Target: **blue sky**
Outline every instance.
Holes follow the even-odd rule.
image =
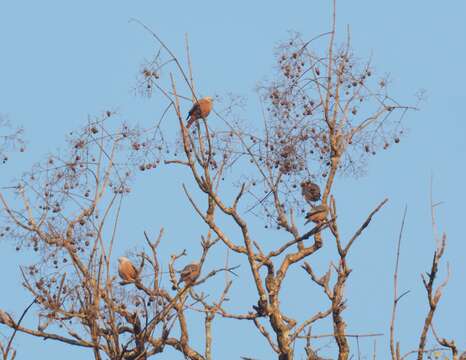
[[[461,348],[466,348],[466,310],[463,306],[466,246],[462,222],[466,200],[465,179],[466,127],[464,122],[466,34],[466,3],[460,0],[440,2],[355,0],[338,3],[338,30],[342,33],[350,25],[353,48],[362,57],[372,56],[375,67],[381,73],[390,73],[393,80],[392,92],[398,99],[412,101],[417,90],[426,89],[427,97],[419,112],[410,113],[407,119],[408,135],[400,144],[370,160],[366,177],[339,179],[335,189],[343,228],[350,234],[376,204],[385,197],[391,199],[357,244],[349,260],[354,269],[347,288],[349,332],[381,332],[386,335],[377,341],[379,359],[387,358],[395,244],[404,205],[409,205],[400,269],[400,290],[412,290],[399,304],[398,331],[403,353],[416,347],[424,313],[428,310],[419,273],[428,269],[434,247],[430,223],[429,190],[432,175],[434,198],[444,203],[438,208],[437,223],[448,235],[447,259],[452,267],[452,276],[436,315],[436,327],[443,337],[454,337]],[[202,94],[225,94],[229,92],[244,95],[248,100],[245,118],[253,123],[261,118],[255,87],[257,82],[272,74],[274,45],[288,37],[288,31],[300,31],[306,39],[330,29],[330,3],[325,1],[248,1],[222,2],[84,1],[78,2],[46,1],[1,1],[0,6],[0,113],[7,114],[12,122],[24,127],[29,144],[27,153],[14,155],[10,164],[1,168],[0,181],[4,184],[47,153],[63,145],[63,135],[83,123],[87,117],[117,108],[123,118],[133,122],[148,122],[157,104],[135,96],[132,90],[140,63],[158,50],[152,38],[129,19],[137,18],[156,31],[177,54],[183,53],[185,32],[189,34],[197,86]],[[180,183],[172,180],[175,173],[158,172],[143,180],[125,204],[126,226],[121,232],[121,249],[143,245],[142,230],[146,229],[155,234],[161,225],[166,227],[169,241],[166,251],[188,247],[196,257],[200,249],[175,240],[191,235],[187,228],[178,226],[180,212],[192,231],[203,230],[181,195],[169,208],[162,208],[169,195],[179,192]],[[221,337],[214,346],[214,358],[236,358],[245,354],[261,359],[271,358],[265,343],[250,327],[220,320],[215,325],[221,334],[229,329],[238,330],[244,353],[236,343]],[[0,243],[2,274],[8,269],[7,292],[0,297],[0,308],[18,312],[30,301],[25,292],[17,286],[19,264],[27,263],[28,259],[11,251],[11,245]],[[65,353],[70,360],[82,358],[83,352],[60,345],[18,336],[18,359],[31,359],[39,351],[50,359],[60,359]],[[324,303],[313,300],[314,292],[309,289],[309,301],[296,309],[292,295],[284,301],[284,306],[299,312]],[[289,284],[291,293],[301,288],[305,277],[297,271],[294,283]],[[361,340],[364,355],[369,355],[373,340]],[[167,352],[166,359],[182,359],[179,354]],[[243,267],[241,276],[247,277],[247,269]],[[235,293],[241,297],[240,285]],[[253,302],[245,299],[244,306]]]

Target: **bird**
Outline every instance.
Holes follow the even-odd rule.
[[[119,264],[118,267],[118,271],[119,275],[124,282],[133,282],[137,280],[138,280],[139,274],[137,270],[130,260],[128,258],[124,257],[120,257],[118,260]]]
[[[208,96],[198,100],[192,107],[190,110],[186,119],[188,120],[187,127],[188,128],[197,120],[201,118],[205,119],[208,116],[212,109],[213,101],[212,97]]]
[[[179,287],[182,282],[184,282],[186,286],[192,285],[200,275],[200,267],[199,263],[191,263],[184,267],[181,272],[180,278],[177,285]]]
[[[306,224],[311,221],[317,224],[324,222],[327,218],[328,212],[329,210],[326,204],[322,204],[311,208],[311,211],[306,214],[306,219],[308,220],[304,223]]]
[[[301,186],[302,194],[305,199],[308,203],[311,202],[315,202],[320,200],[321,196],[321,194],[320,189],[318,185],[309,180],[301,182]]]

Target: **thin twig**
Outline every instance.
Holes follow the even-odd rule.
[[[399,360],[396,355],[395,342],[395,338],[394,333],[396,314],[396,310],[398,302],[407,292],[398,297],[398,279],[399,263],[401,244],[406,216],[407,214],[407,206],[406,204],[404,211],[400,230],[398,240],[396,258],[394,276],[394,288],[393,303],[391,320],[390,325],[390,348],[392,360]]]

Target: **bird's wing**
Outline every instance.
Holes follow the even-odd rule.
[[[186,119],[190,118],[191,117],[195,118],[199,117],[201,111],[199,102],[198,104],[197,102],[196,104],[194,104],[190,110]]]
[[[188,275],[192,272],[195,271],[195,265],[192,264],[185,266],[181,273],[182,277],[184,274],[184,276]]]
[[[326,212],[327,211],[327,207],[326,207],[322,205],[319,205],[315,207],[308,213],[311,215],[323,212]]]
[[[135,278],[138,274],[138,271],[135,266],[131,263],[129,263],[130,267],[130,271],[134,274]]]

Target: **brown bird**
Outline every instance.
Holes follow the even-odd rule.
[[[320,200],[321,196],[321,194],[320,189],[318,185],[309,180],[305,181],[304,180],[301,184],[302,194],[305,199],[308,203],[311,202],[315,202]]]
[[[186,119],[189,119],[187,124],[187,128],[188,128],[197,120],[201,118],[205,119],[208,116],[212,109],[213,100],[212,97],[207,96],[199,100],[194,104],[190,110]]]
[[[125,257],[120,257],[118,260],[119,264],[118,267],[118,271],[119,275],[125,283],[126,282],[133,282],[137,280],[139,275],[138,271],[129,259]]]
[[[184,267],[182,271],[181,272],[180,278],[178,282],[178,288],[183,281],[187,286],[192,284],[196,281],[200,274],[200,265],[197,263],[193,263]]]
[[[328,205],[322,204],[311,208],[311,211],[306,214],[306,218],[307,220],[305,224],[309,223],[311,221],[317,224],[324,222],[327,218],[328,212],[329,210],[327,206]]]

